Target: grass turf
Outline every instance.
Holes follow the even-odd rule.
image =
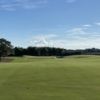
[[[11,57],[16,60],[10,63],[0,63],[0,100],[100,100],[100,57],[98,56],[91,56],[83,55],[81,56],[71,56],[59,59],[54,57],[31,57],[27,56],[18,58],[19,57]]]

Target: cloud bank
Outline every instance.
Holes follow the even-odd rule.
[[[90,30],[94,27],[91,28],[90,26],[93,26],[89,24],[85,24],[85,25],[82,26],[84,27],[73,28],[69,30],[68,29],[65,33],[61,34],[43,34],[35,36],[33,39],[40,40],[44,41],[45,45],[51,47],[58,47],[68,49],[80,49],[91,48],[95,47],[96,48],[100,48],[100,43],[99,45],[100,41],[100,33],[95,31],[90,32],[92,31]],[[51,41],[53,42],[50,42]],[[53,45],[50,45],[51,44]]]
[[[0,3],[0,10],[15,11],[13,10],[22,9],[34,9],[42,7],[45,7],[48,1],[49,0],[35,0],[37,1],[33,0],[8,0],[10,1],[6,0],[1,0]]]

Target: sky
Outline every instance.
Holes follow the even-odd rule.
[[[58,47],[68,49],[75,49],[96,48],[100,48],[100,0],[0,0],[0,38],[4,38],[10,41],[11,41],[12,45],[14,46],[23,47],[25,48],[29,46],[43,46]]]

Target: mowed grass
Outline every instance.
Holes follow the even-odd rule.
[[[11,57],[15,60],[13,62],[7,63],[0,63],[0,100],[100,100],[100,56],[95,56],[80,55],[76,56],[71,56],[59,59],[54,57],[32,57],[28,56],[20,57]]]

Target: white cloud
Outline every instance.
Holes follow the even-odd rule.
[[[84,31],[88,28],[74,28],[68,31],[66,31],[67,33],[72,34],[88,34]]]
[[[55,47],[59,47],[69,49],[79,49],[92,48],[93,47],[100,48],[100,43],[99,45],[100,41],[100,37],[96,37],[92,38],[94,36],[90,36],[90,38],[88,37],[81,39],[82,37],[80,39],[80,37],[76,39],[72,39],[74,40],[70,39],[65,38],[67,39],[61,39],[59,38],[58,40],[54,40],[53,43],[54,48]]]
[[[69,49],[77,49],[78,48],[79,49],[83,47],[84,49],[84,43],[80,41],[73,41],[61,40],[56,40],[58,41],[54,41],[54,45],[55,47],[59,47]]]
[[[91,27],[91,25],[90,24],[87,24],[83,25],[83,27]]]
[[[45,6],[48,1],[49,0],[36,0],[38,1],[30,0],[10,0],[8,3],[8,0],[5,0],[3,3],[3,0],[1,0],[0,3],[0,9],[3,10],[10,10],[10,11],[18,9],[33,9],[42,7],[46,7]]]
[[[48,45],[48,42],[43,38],[41,38],[34,41],[30,41],[35,45],[37,46],[41,46],[44,45],[42,46]]]
[[[58,36],[54,34],[47,34],[49,35],[43,34],[39,34],[41,35],[33,36],[32,38],[32,42],[31,40],[32,45],[37,46],[52,46],[53,44],[52,39],[53,39]]]
[[[76,1],[77,0],[68,0],[66,2],[68,3],[72,3]]]
[[[83,28],[75,28],[68,30],[64,33],[59,34],[55,33],[57,34],[42,34],[36,35],[32,37],[28,40],[27,39],[27,43],[29,43],[28,47],[30,45],[30,41],[32,42],[31,45],[32,46],[45,46],[54,47],[58,47],[68,49],[80,49],[91,48],[95,47],[96,48],[100,48],[100,33],[95,31],[94,33],[92,29],[92,33],[91,31],[90,33],[91,29],[91,28],[86,27],[81,27]],[[93,26],[92,28],[93,29]]]
[[[59,37],[54,40],[53,41],[53,46],[55,47],[59,47],[69,49],[82,49],[96,47],[96,48],[100,48],[100,43],[99,45],[100,41],[100,34],[96,32],[87,32],[90,30],[87,28],[74,28],[70,30],[68,31],[67,31],[66,35],[62,35],[62,34],[58,36]]]
[[[99,26],[100,26],[100,21],[99,23],[94,23]]]
[[[99,33],[95,32],[88,33],[87,31],[84,32],[88,34],[81,35],[77,34],[71,34],[73,35],[67,34],[58,34],[60,35],[52,34],[46,34],[36,35],[32,37],[30,37],[27,39],[24,40],[26,41],[21,41],[19,42],[19,40],[15,40],[18,41],[17,43],[19,43],[19,45],[19,46],[25,43],[26,44],[29,46],[34,46],[41,47],[39,46],[43,47],[41,46],[57,47],[68,49],[82,49],[95,47],[96,48],[100,48],[100,37]]]
[[[44,34],[38,35],[34,37],[33,38],[34,42],[33,40],[32,46],[42,46],[57,47],[69,49],[82,49],[96,47],[96,48],[100,48],[100,43],[99,45],[100,41],[100,37],[99,33],[96,32],[88,33],[85,29],[82,30],[80,28],[75,28],[71,30],[75,30],[77,29],[79,31],[81,30],[82,31],[82,33],[81,35],[77,34],[71,34],[71,36],[68,32],[65,36],[65,34],[58,34],[60,35],[52,34],[47,34],[49,35]],[[85,30],[85,32],[83,31]],[[84,33],[86,34],[83,34]]]

